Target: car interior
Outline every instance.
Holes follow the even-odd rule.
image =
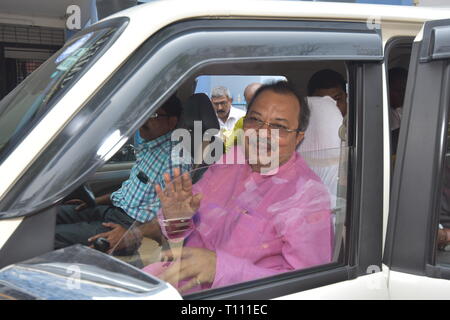
[[[206,66],[198,72],[192,75],[177,88],[177,96],[182,101],[183,111],[181,122],[182,127],[192,130],[192,121],[201,120],[205,129],[218,127],[217,117],[211,108],[208,112],[208,106],[196,105],[194,102],[198,76],[209,76],[213,77],[228,76],[257,76],[261,75],[272,76],[285,76],[298,91],[301,95],[306,96],[308,80],[314,73],[322,69],[331,69],[337,71],[347,80],[347,67],[345,61],[310,61],[294,63],[290,62],[266,63],[252,62],[239,64],[218,64]],[[133,165],[133,136],[127,143],[113,158],[97,171],[85,185],[97,196],[114,191],[120,188],[122,182],[128,178],[130,170]],[[340,175],[339,194],[334,195],[338,200],[334,202],[333,215],[334,228],[335,232],[333,262],[341,261],[344,257],[346,206],[347,199],[346,186],[348,159],[348,152],[347,147],[342,147],[338,158]],[[169,244],[162,239],[154,239],[144,238],[139,248],[135,254],[128,256],[115,256],[137,267],[141,267],[149,264],[158,261],[162,249],[166,248]],[[327,150],[303,155],[312,166],[315,161],[322,161],[327,155]],[[200,170],[192,170],[197,180],[201,174]],[[190,112],[185,109],[189,108]]]

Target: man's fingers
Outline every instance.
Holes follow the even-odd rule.
[[[114,229],[118,227],[122,227],[120,225],[115,223],[109,222],[101,224],[106,227],[112,228]]]
[[[172,264],[161,274],[157,276],[161,279],[168,282],[175,286],[177,286],[179,282],[196,276],[197,271],[194,269],[189,267],[184,264],[184,260],[176,260],[170,263]]]
[[[161,280],[166,281],[170,283],[175,286],[177,286],[178,281],[181,280],[180,277],[181,264],[180,260],[176,260],[171,262],[170,263],[170,264],[164,272],[158,276]]]
[[[92,242],[99,238],[103,238],[102,237],[107,239],[109,235],[110,232],[104,232],[106,233],[101,233],[94,236],[88,239],[88,242]]]
[[[165,188],[164,192],[166,196],[170,196],[170,194],[174,192],[174,187],[170,179],[170,174],[168,173],[164,173],[163,176],[165,183]]]
[[[174,168],[173,171],[174,179],[178,178],[180,175],[180,169],[178,168]]]
[[[180,257],[181,256],[181,252],[179,248],[174,248],[171,250],[167,250],[161,251],[160,256],[160,260],[165,262],[166,261],[171,261]]]
[[[201,284],[197,277],[193,277],[193,278],[189,280],[186,284],[179,288],[179,290],[181,293],[185,292],[190,289],[197,286],[201,285]]]
[[[174,178],[172,182],[174,187],[174,191],[176,192],[180,192],[182,189],[182,184],[180,174],[180,169],[178,168],[174,168],[173,172]]]
[[[197,210],[199,208],[201,201],[203,195],[200,193],[193,196],[190,204],[192,209]]]
[[[163,201],[165,200],[165,195],[160,185],[159,184],[155,184],[155,191],[160,200]]]
[[[160,259],[158,259],[162,262],[165,262],[173,260],[173,255],[171,251],[169,250],[165,251],[161,251],[160,255]]]
[[[83,203],[84,204],[81,204],[75,208],[75,211],[80,211],[87,207],[87,205]]]
[[[189,192],[192,188],[192,181],[190,176],[189,173],[185,172],[181,177],[181,179],[183,191]]]
[[[160,256],[160,261],[164,261],[162,262],[169,261],[183,259],[185,259],[191,256],[193,252],[192,248],[187,247],[184,247],[180,248],[172,248],[171,250],[167,250],[161,251]]]

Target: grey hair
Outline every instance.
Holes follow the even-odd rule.
[[[224,96],[229,97],[227,98],[232,98],[231,93],[229,89],[223,86],[217,86],[219,87],[214,87],[211,92],[211,98],[218,98]]]

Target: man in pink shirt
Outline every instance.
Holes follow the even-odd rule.
[[[250,138],[245,138],[243,145],[232,148],[217,164],[210,166],[200,181],[193,185],[188,174],[173,173],[175,177],[172,182],[169,175],[165,174],[166,190],[156,185],[156,191],[161,201],[162,208],[158,215],[161,231],[169,239],[185,242],[180,252],[164,252],[163,256],[170,259],[175,258],[178,263],[164,263],[148,265],[144,270],[172,283],[182,292],[219,287],[331,262],[332,242],[332,230],[330,212],[330,200],[325,186],[295,150],[303,138],[309,115],[308,109],[285,81],[260,87],[250,102],[244,122],[244,133],[255,131],[259,139],[270,139],[266,152],[268,157],[276,155],[277,167],[273,168],[261,154],[262,144],[252,142]]]

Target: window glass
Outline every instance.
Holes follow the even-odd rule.
[[[133,137],[129,139],[127,143],[113,156],[109,159],[107,163],[114,163],[131,162],[136,160],[135,153],[135,144],[136,146],[135,140],[137,136],[138,138],[138,131]]]
[[[401,124],[407,79],[410,61],[412,46],[412,39],[402,38],[398,38],[385,47],[388,53],[387,60],[387,69],[386,78],[388,90],[389,114],[389,121],[391,145],[392,164],[394,168],[397,151],[399,134]],[[393,169],[391,173],[393,174]]]
[[[296,167],[295,162],[288,168],[282,168],[279,173],[267,176],[255,175],[246,164],[224,163],[190,171],[187,178],[177,178],[166,186],[163,191],[167,198],[161,198],[169,204],[169,211],[179,212],[181,218],[165,219],[164,214],[148,224],[134,223],[110,252],[121,259],[142,269],[146,272],[171,283],[183,294],[221,287],[326,264],[338,261],[343,245],[346,205],[346,176],[340,179],[333,195],[330,187],[321,182],[321,178],[308,169]],[[307,158],[309,163],[315,163],[317,171],[322,171],[324,177],[347,173],[343,162],[339,173],[339,165],[324,165],[336,161],[336,155],[347,158],[347,148],[342,149],[296,154],[297,158]],[[189,188],[189,178],[199,180],[191,187],[194,198],[201,194],[199,206],[194,213],[186,203],[193,201],[186,194],[183,188]],[[184,199],[179,207],[170,195],[181,187]],[[154,205],[161,207],[160,201]],[[158,232],[160,227],[164,234]]]
[[[437,244],[438,248],[437,253],[437,262],[440,263],[450,264],[450,142],[450,132],[448,132],[447,137],[447,145],[443,167],[443,178],[442,195],[440,204],[438,236],[437,237]]]
[[[12,92],[0,102],[0,164],[7,156],[36,124],[40,121],[55,104],[56,100],[64,94],[70,86],[85,72],[92,61],[98,57],[98,53],[111,41],[118,27],[107,27],[88,32],[74,38],[48,60],[35,72],[29,76]]]
[[[233,135],[219,140],[220,130],[209,134],[204,131],[197,132],[179,127],[171,138],[175,142],[172,152],[181,163],[191,163],[190,170],[183,169],[184,175],[173,172],[168,180],[162,180],[161,189],[147,210],[157,213],[155,219],[147,222],[136,221],[117,239],[111,238],[112,244],[99,238],[94,241],[95,246],[159,278],[172,283],[183,295],[329,264],[343,262],[346,229],[348,160],[349,148],[346,141],[346,125],[336,101],[329,96],[309,97],[301,101],[310,108],[309,125],[303,134],[278,117],[270,120],[260,113],[249,113],[247,118],[232,128]],[[304,135],[304,141],[290,149],[286,147],[287,141],[298,135]],[[215,109],[209,98],[212,88],[201,90],[197,77],[196,93],[207,93],[206,102]],[[265,161],[265,170],[258,171],[249,165],[250,161]],[[269,140],[258,138],[267,129]],[[137,177],[141,183],[148,184],[146,176]],[[191,155],[198,153],[197,146],[201,153],[200,161]],[[212,109],[210,115],[215,118],[219,117]],[[184,108],[191,106],[185,99],[183,104]],[[243,83],[244,88],[255,79]],[[202,125],[207,126],[208,121],[203,119]],[[261,129],[258,121],[265,121]]]
[[[252,76],[238,75],[205,75],[203,76],[199,76],[196,80],[196,84],[195,93],[204,93],[210,96],[212,89],[218,86],[223,86],[229,89],[233,101],[232,102],[233,107],[235,107],[245,111],[249,101],[246,101],[245,88],[252,83],[267,83],[279,80],[286,80],[285,76],[256,75]]]

